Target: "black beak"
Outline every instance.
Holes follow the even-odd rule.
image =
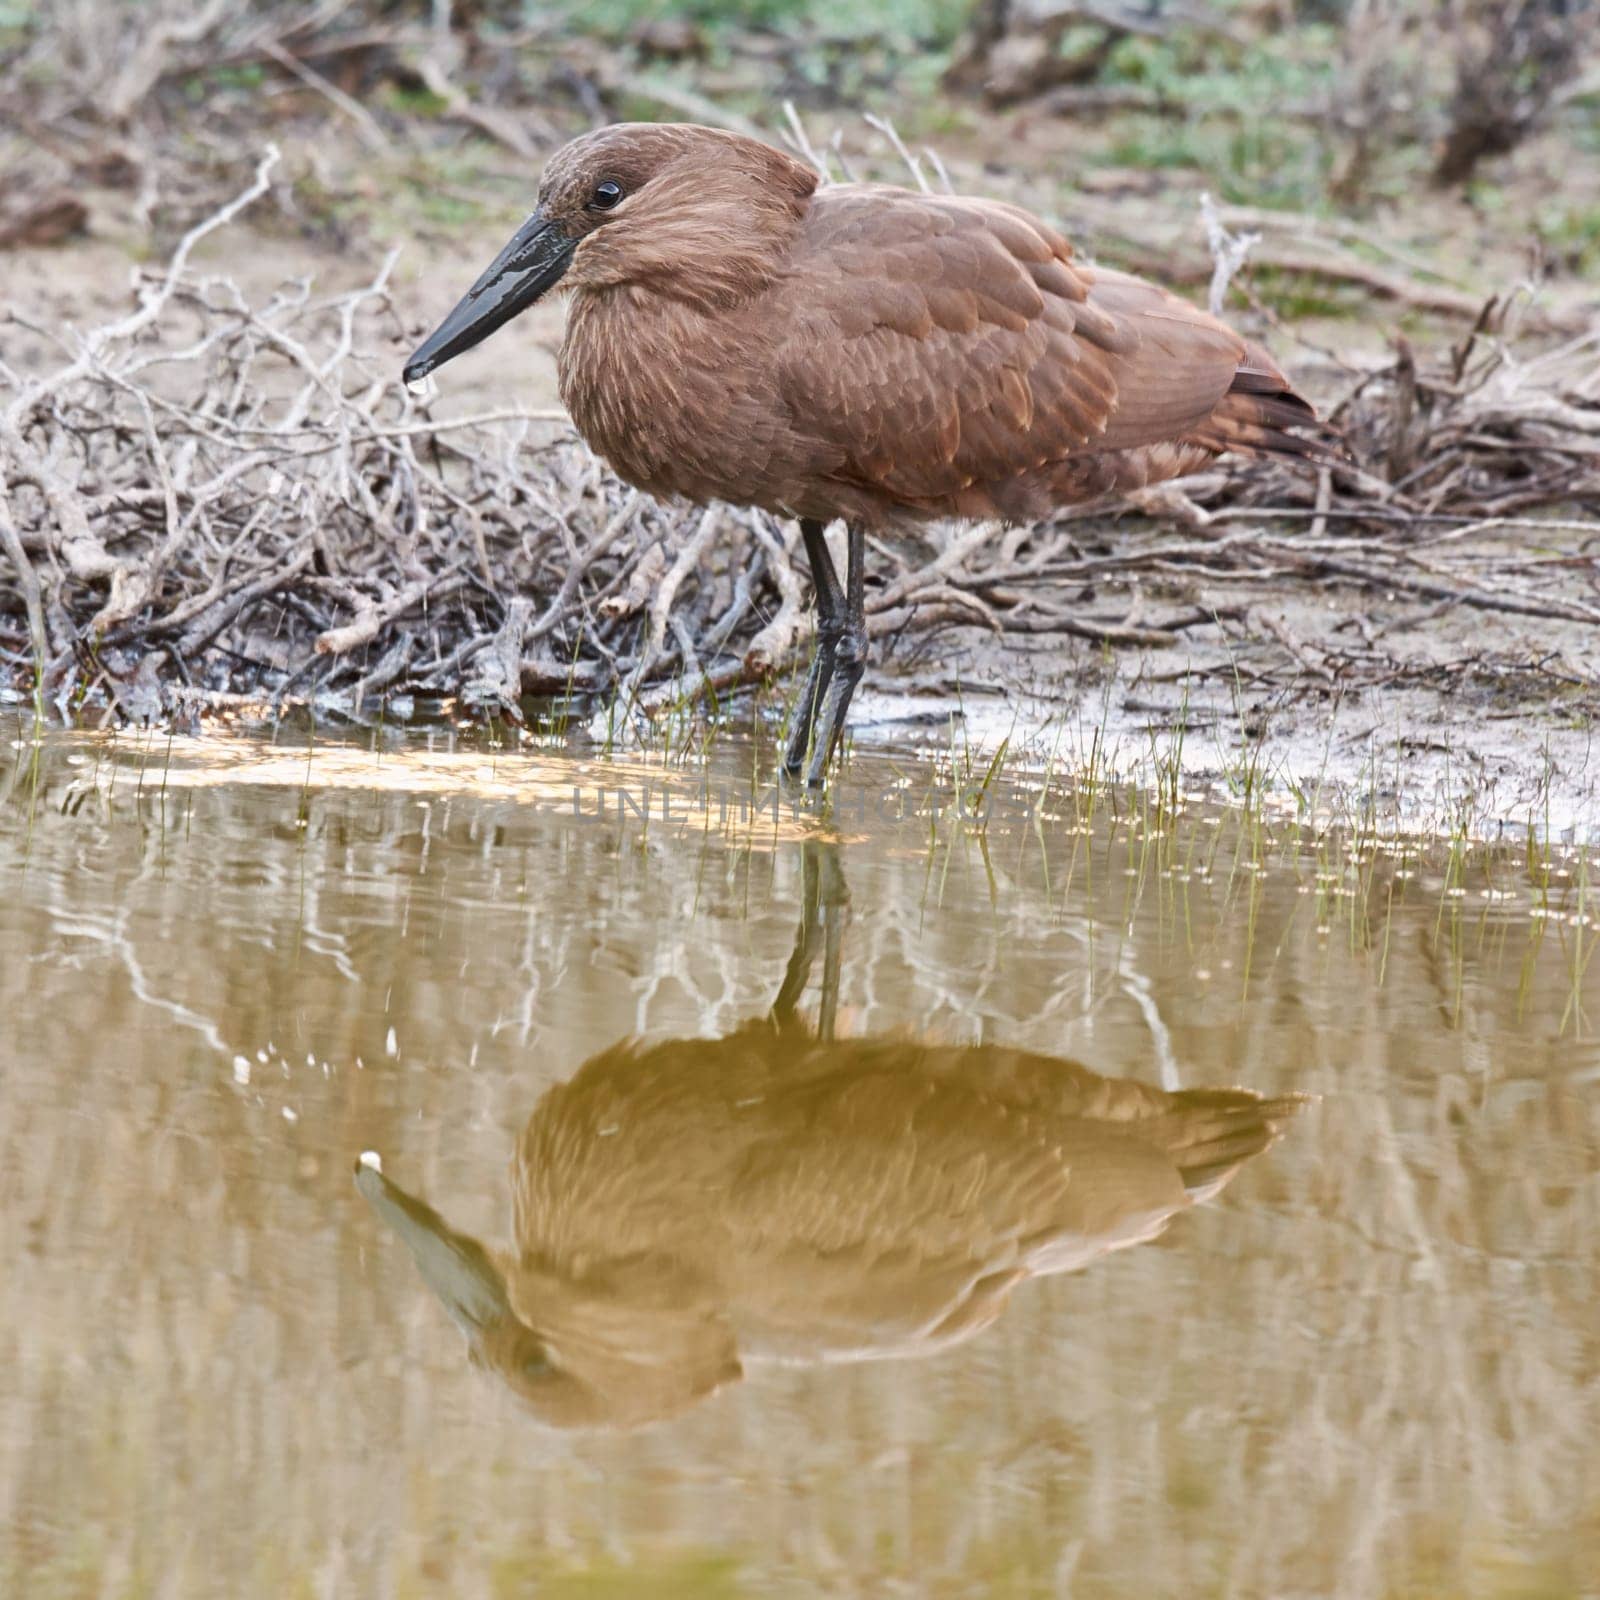
[[[450,1317],[473,1344],[498,1325],[514,1319],[503,1275],[479,1242],[455,1231],[434,1209],[403,1191],[374,1168],[363,1163],[356,1166],[355,1183],[376,1213],[404,1242],[430,1289],[438,1296]]]
[[[569,266],[577,241],[537,209],[429,338],[414,353],[402,372],[405,383],[415,382],[478,343],[529,306],[555,285]]]

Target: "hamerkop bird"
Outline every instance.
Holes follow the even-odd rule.
[[[933,1354],[986,1329],[1025,1279],[1079,1269],[1102,1255],[1157,1237],[1173,1216],[1217,1194],[1244,1162],[1264,1151],[1301,1101],[1231,1089],[1167,1092],[1135,1081],[1107,1079],[1071,1061],[999,1046],[951,1046],[895,1037],[829,1040],[828,993],[837,993],[838,940],[829,940],[822,1027],[814,1032],[794,1011],[811,965],[815,917],[807,917],[773,1014],[721,1038],[620,1044],[595,1057],[534,1107],[512,1159],[514,1249],[497,1253],[461,1233],[370,1165],[356,1167],[360,1190],[409,1248],[423,1277],[467,1336],[472,1360],[499,1375],[548,1425],[629,1427],[672,1416],[742,1376],[748,1364],[856,1361]]]
[[[821,784],[867,656],[863,555],[868,531],[914,518],[1037,519],[1059,508],[1192,472],[1224,451],[1314,458],[1324,446],[1294,431],[1317,420],[1266,353],[1211,316],[1141,279],[1075,261],[1067,241],[1017,205],[869,184],[822,186],[810,167],[754,139],[694,125],[621,124],[568,143],[547,164],[534,213],[404,369],[413,382],[474,345],[559,283],[573,295],[560,364],[561,395],[579,432],[624,480],[657,496],[722,501],[798,517],[814,583],[818,646],[786,740],[785,770]],[[841,585],[823,534],[834,518],[848,526],[846,579]]]

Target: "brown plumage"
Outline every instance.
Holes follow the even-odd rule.
[[[1245,1161],[1265,1150],[1297,1103],[1234,1090],[1164,1091],[1133,1081],[1102,1078],[1069,1060],[991,1046],[941,1046],[892,1037],[823,1044],[803,1032],[758,1021],[725,1038],[619,1046],[598,1056],[536,1105],[511,1162],[513,1248],[496,1252],[464,1236],[373,1168],[358,1167],[358,1182],[468,1336],[471,1356],[509,1385],[541,1420],[556,1426],[635,1425],[676,1414],[761,1363],[824,1363],[932,1355],[988,1328],[1026,1279],[1079,1270],[1103,1255],[1157,1238],[1172,1218],[1216,1194]]]
[[[816,917],[811,906],[774,1015],[718,1039],[621,1044],[595,1057],[535,1106],[512,1157],[514,1249],[490,1252],[370,1167],[357,1167],[358,1182],[468,1337],[473,1358],[503,1379],[541,1419],[556,1426],[636,1425],[677,1413],[760,1363],[857,1361],[934,1354],[987,1328],[1026,1279],[1079,1269],[1104,1254],[1155,1238],[1174,1216],[1216,1195],[1244,1162],[1263,1152],[1302,1102],[1227,1088],[1168,1092],[1139,1082],[1104,1078],[1069,1060],[997,1046],[951,1046],[902,1037],[832,1040],[828,996],[837,994],[838,939],[829,938],[822,1023],[814,1033],[793,1014],[809,969]]]
[[[820,781],[866,649],[860,566],[864,530],[927,517],[1025,519],[1190,472],[1225,451],[1313,458],[1323,453],[1314,415],[1266,353],[1205,312],[1138,278],[1077,262],[1066,240],[1016,205],[867,184],[822,186],[811,168],[758,141],[693,125],[616,125],[574,140],[548,163],[535,214],[406,368],[415,379],[476,342],[559,281],[574,294],[560,363],[561,393],[579,431],[625,480],[656,495],[755,506],[801,518],[819,598],[819,661],[791,738],[787,765],[802,765],[815,706],[840,679],[811,759],[810,776]],[[821,532],[838,517],[851,529],[849,589],[838,585]]]

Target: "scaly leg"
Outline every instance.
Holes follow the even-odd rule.
[[[834,672],[836,647],[846,625],[845,597],[826,543],[824,523],[811,519],[801,519],[800,526],[813,581],[817,614],[816,647],[802,695],[795,706],[786,738],[784,768],[789,777],[797,777],[804,767],[810,750],[815,714],[827,691]]]
[[[848,557],[843,625],[832,651],[831,670],[824,693],[807,776],[807,787],[820,788],[845,726],[851,697],[863,674],[869,648],[864,613],[864,530],[853,524],[848,526]]]

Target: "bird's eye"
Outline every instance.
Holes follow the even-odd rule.
[[[620,184],[612,180],[604,180],[595,186],[589,205],[594,210],[608,210],[614,208],[623,198],[623,190]]]

